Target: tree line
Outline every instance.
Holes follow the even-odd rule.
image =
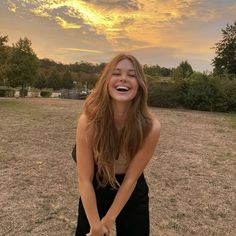
[[[105,63],[95,64],[87,62],[76,62],[73,64],[63,64],[47,58],[39,59],[33,50],[31,41],[27,38],[20,38],[12,47],[7,45],[8,40],[8,36],[0,36],[0,86],[9,86],[14,88],[19,87],[23,90],[30,86],[38,89],[49,88],[54,90],[65,89],[73,89],[71,88],[81,89],[85,84],[89,89],[93,88],[101,72],[105,66]],[[173,73],[173,69],[165,68],[166,67],[144,65],[144,71],[151,76],[159,76],[170,77]]]
[[[144,65],[143,68],[148,80],[149,90],[149,104],[153,106],[170,107],[184,107],[194,109],[218,111],[236,111],[236,22],[231,25],[227,25],[225,29],[222,29],[222,39],[214,45],[215,53],[216,54],[212,61],[213,68],[213,72],[209,73],[203,73],[194,71],[188,61],[183,61],[175,68],[167,68],[156,65]],[[91,89],[94,87],[99,76],[106,63],[94,64],[82,61],[71,64],[63,64],[47,58],[39,59],[33,50],[31,41],[27,38],[21,38],[13,45],[8,47],[8,36],[4,36],[0,35],[0,86],[11,87],[13,88],[20,87],[22,91],[27,90],[28,87],[40,89],[49,88],[53,90],[66,89],[75,89],[82,90],[86,88]]]
[[[148,101],[151,106],[175,108],[180,107],[191,109],[208,111],[231,112],[236,112],[236,21],[231,25],[227,25],[225,29],[222,29],[222,39],[212,48],[215,49],[215,56],[212,61],[213,68],[213,72],[207,74],[198,72],[192,70],[191,66],[187,61],[181,62],[179,66],[175,69],[174,69],[172,78],[168,81],[156,80],[149,76],[149,97]]]
[[[33,50],[31,41],[27,38],[21,38],[11,47],[7,45],[8,40],[8,36],[0,36],[0,86],[4,86],[16,88],[20,86],[22,90],[28,88],[29,86],[40,89],[47,88],[54,89],[52,90],[79,88],[83,86],[86,82],[89,87],[92,88],[97,80],[97,76],[103,68],[103,64],[95,65],[85,62],[78,63],[67,65],[62,64],[46,58],[42,59],[39,59]]]

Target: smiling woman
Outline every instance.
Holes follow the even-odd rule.
[[[76,152],[80,198],[79,202],[78,223],[76,232],[76,236],[110,236],[112,231],[113,225],[116,224],[117,236],[136,236],[140,235],[145,236],[149,236],[149,210],[148,187],[144,177],[143,171],[150,160],[152,156],[159,138],[160,132],[160,123],[150,112],[147,106],[147,86],[145,77],[141,65],[134,56],[124,54],[120,54],[114,58],[108,63],[99,79],[95,89],[86,100],[83,112],[78,120],[76,140],[77,147]]]
[[[136,96],[138,89],[138,84],[134,68],[132,62],[128,59],[124,59],[117,64],[113,73],[109,81],[108,86],[109,95],[111,96],[112,100],[113,101],[117,100],[118,101],[129,102]]]

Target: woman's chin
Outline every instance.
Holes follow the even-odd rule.
[[[118,102],[128,102],[132,101],[133,97],[134,96],[127,95],[129,96],[123,94],[119,95],[111,96],[112,100]]]

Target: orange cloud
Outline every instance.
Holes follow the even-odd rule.
[[[102,51],[95,50],[89,49],[74,48],[59,48],[59,50],[70,51],[78,51],[82,52],[97,53],[102,53]]]
[[[12,11],[16,11],[15,3],[21,4],[21,6],[28,9],[36,15],[49,18],[57,23],[62,29],[79,29],[83,27],[82,33],[92,29],[98,35],[104,36],[109,44],[116,50],[136,49],[144,47],[177,47],[186,50],[191,49],[196,39],[196,35],[192,35],[187,31],[183,33],[180,29],[183,24],[188,20],[203,22],[213,21],[219,17],[221,10],[218,8],[207,8],[197,0],[167,0],[112,0],[108,1],[91,0],[87,1],[79,0],[49,0],[35,1],[21,0],[20,3],[15,0],[9,0],[9,9],[11,5]]]
[[[55,18],[56,22],[64,29],[79,29],[80,27],[80,25],[72,23],[70,23],[58,16],[56,17]]]

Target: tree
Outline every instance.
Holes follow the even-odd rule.
[[[186,61],[182,61],[179,65],[174,71],[173,76],[176,79],[181,79],[188,78],[193,72],[192,66],[189,64],[187,60]]]
[[[41,68],[48,69],[53,67],[55,69],[57,67],[57,63],[56,62],[52,60],[47,58],[42,58],[44,59],[39,59],[39,63]]]
[[[67,70],[64,74],[62,78],[61,84],[62,88],[67,89],[72,89],[73,87],[73,81],[71,73]]]
[[[172,70],[168,68],[162,67],[160,69],[160,76],[167,77],[171,77],[172,75]]]
[[[49,88],[53,88],[51,89],[57,90],[61,88],[61,78],[59,73],[55,70],[53,70],[49,76],[48,78],[48,82],[47,87]]]
[[[37,75],[38,69],[38,59],[36,55],[31,47],[31,41],[27,38],[25,37],[24,39],[20,38],[17,42],[17,43],[13,45],[9,61],[10,65],[9,78],[9,84],[13,87],[21,86],[23,91],[26,87],[32,85]]]
[[[214,67],[214,73],[218,75],[228,74],[231,75],[236,75],[236,20],[233,25],[229,25],[227,24],[226,28],[222,30],[223,39],[217,43],[215,45],[215,51],[216,55],[214,59],[213,58],[212,63]]]
[[[7,61],[9,49],[5,44],[8,42],[8,36],[1,36],[0,34],[0,85],[6,85],[7,75],[7,67],[8,69]]]
[[[152,65],[150,66],[146,64],[143,66],[144,73],[151,76],[159,76],[160,74],[161,67],[158,65]]]
[[[43,75],[45,74],[41,72],[40,74],[39,72],[36,78],[36,80],[35,80],[33,85],[35,88],[42,89],[47,87],[47,80],[45,75]]]

